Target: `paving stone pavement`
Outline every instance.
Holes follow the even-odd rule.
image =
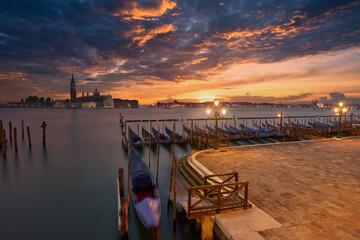
[[[249,200],[279,222],[282,227],[259,232],[266,239],[360,239],[360,137],[344,138],[340,141],[334,139],[250,146],[223,148],[220,152],[206,151],[197,155],[196,160],[214,173],[221,173],[235,171],[239,172],[239,180],[249,180]]]

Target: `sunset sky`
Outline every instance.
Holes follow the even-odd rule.
[[[245,1],[241,0],[141,0],[137,1],[121,0],[1,0],[0,5],[0,102],[17,101],[30,95],[60,99],[69,98],[69,85],[72,73],[74,73],[78,95],[83,91],[92,93],[96,88],[103,94],[110,94],[115,98],[138,99],[140,104],[150,104],[159,101],[209,101],[216,97],[229,101],[289,103],[307,102],[316,98],[320,101],[332,103],[342,99],[347,103],[360,103],[360,1],[332,0],[290,0],[286,1],[272,0]]]

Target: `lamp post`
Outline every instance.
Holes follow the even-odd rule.
[[[347,109],[344,104],[343,102],[340,102],[338,106],[334,110],[336,114],[337,115],[339,116],[338,131],[338,133],[337,138],[340,139],[341,137],[341,127],[342,115],[347,113]]]
[[[280,119],[280,131],[282,134],[283,130],[283,113],[282,112],[278,114],[278,116]]]
[[[219,119],[224,118],[224,117],[226,113],[226,109],[224,108],[222,108],[221,113],[220,115],[219,108],[220,101],[216,99],[215,99],[213,103],[214,103],[213,109],[207,109],[206,112],[208,115],[209,119],[215,120],[215,143],[214,150],[218,150],[218,134],[217,136],[218,121]],[[212,111],[214,112],[212,117],[211,115]],[[222,113],[222,117],[221,115]]]

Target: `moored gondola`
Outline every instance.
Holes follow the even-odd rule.
[[[187,143],[187,139],[183,137],[179,134],[175,132],[174,132],[168,128],[166,127],[165,126],[165,130],[167,134],[169,137],[169,138],[173,139],[176,143],[183,144]]]
[[[140,156],[133,151],[131,151],[131,188],[133,205],[139,218],[145,227],[150,230],[154,230],[158,229],[160,223],[161,209],[160,198],[158,189],[155,183],[152,175],[149,171],[148,168],[142,160]]]

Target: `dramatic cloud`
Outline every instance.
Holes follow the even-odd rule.
[[[110,14],[114,16],[125,16],[127,20],[131,19],[144,20],[150,18],[162,16],[164,14],[168,11],[176,7],[176,2],[169,0],[143,1],[139,2],[131,0],[129,1],[122,1],[122,5],[118,7],[115,11],[111,11]]]
[[[95,88],[121,98],[121,93],[130,94],[127,89],[136,89],[137,93],[136,98],[145,99],[141,91],[148,93],[159,87],[172,86],[167,95],[151,94],[161,99],[178,97],[195,98],[207,95],[216,95],[215,88],[226,89],[228,97],[243,96],[245,92],[236,94],[245,86],[254,86],[244,90],[255,96],[273,96],[277,98],[310,92],[316,94],[313,89],[287,93],[272,92],[270,83],[282,84],[294,87],[301,78],[312,75],[317,77],[318,83],[327,81],[318,77],[328,71],[344,80],[344,84],[340,86],[340,82],[329,85],[329,89],[318,92],[318,96],[324,96],[330,92],[344,92],[347,96],[352,89],[351,85],[354,79],[358,79],[360,75],[359,70],[345,66],[351,64],[332,65],[330,69],[315,67],[309,68],[304,72],[289,73],[283,69],[278,69],[262,74],[258,72],[251,77],[242,78],[243,73],[248,72],[247,65],[280,64],[287,61],[319,55],[324,56],[352,50],[352,61],[359,61],[360,29],[360,1],[316,0],[312,1],[298,0],[283,1],[269,0],[264,1],[172,0],[96,0],[92,1],[74,0],[39,0],[35,1],[21,0],[2,0],[0,5],[0,102],[15,100],[30,94],[45,93],[55,98],[67,96],[70,76],[73,71],[80,91],[91,91]],[[268,93],[259,92],[260,86],[268,88]],[[205,94],[201,89],[215,89],[211,93]],[[230,72],[241,65],[241,72]],[[355,97],[360,93],[353,93],[348,96]],[[154,97],[145,102],[156,101]],[[202,94],[190,96],[185,94]],[[297,85],[299,89],[305,85]]]

